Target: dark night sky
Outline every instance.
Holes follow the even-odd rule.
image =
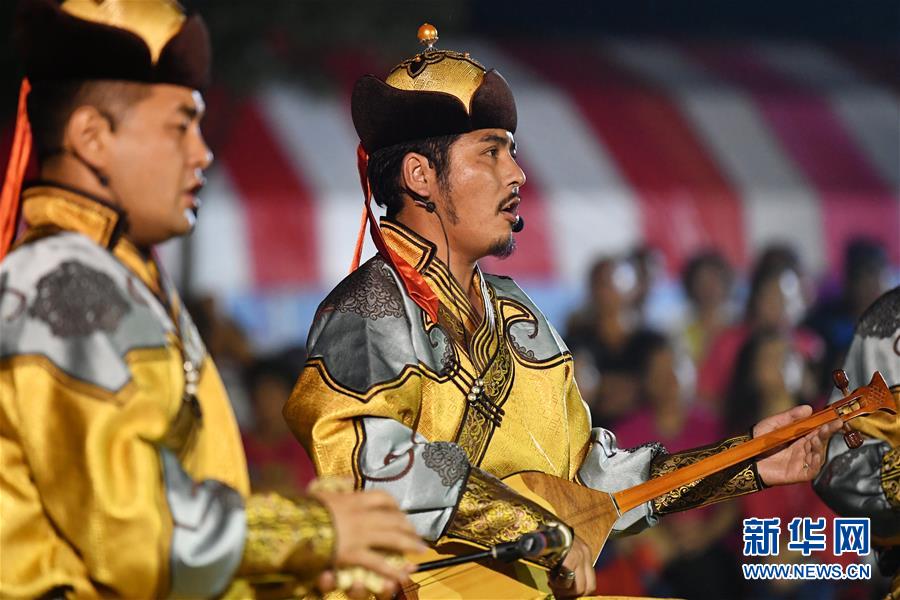
[[[506,39],[585,38],[604,35],[670,37],[710,40],[761,38],[813,39],[823,43],[875,45],[896,56],[900,47],[900,0],[692,0],[562,1],[538,0],[301,0],[190,0],[183,2],[200,10],[210,24],[215,52],[217,81],[238,89],[252,87],[256,81],[288,68],[292,73],[314,78],[326,53],[344,47],[366,47],[388,56],[409,52],[412,33],[426,19],[453,36],[474,34]],[[15,0],[2,0],[0,13],[0,116],[13,112],[21,73],[10,42]]]

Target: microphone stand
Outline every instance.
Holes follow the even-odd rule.
[[[559,535],[548,535],[551,531],[536,531],[522,536],[514,541],[497,544],[485,550],[422,563],[417,566],[416,572],[424,572],[477,561],[485,559],[491,559],[509,562],[525,558],[534,558],[549,552],[562,549],[553,543],[553,539]],[[571,537],[569,537],[566,546],[571,545]],[[559,526],[553,526],[552,531],[556,531]]]

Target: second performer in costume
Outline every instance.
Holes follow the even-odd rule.
[[[286,419],[323,474],[353,475],[359,488],[386,490],[396,497],[425,539],[435,542],[462,540],[486,546],[511,540],[559,519],[505,486],[499,478],[527,470],[539,471],[609,492],[632,487],[656,475],[741,443],[748,435],[673,456],[657,443],[622,450],[609,430],[593,427],[575,382],[572,357],[561,338],[534,303],[511,278],[483,273],[476,262],[487,255],[507,255],[514,246],[513,232],[521,228],[518,206],[525,175],[515,161],[516,106],[511,90],[499,72],[487,69],[467,54],[434,49],[435,31],[424,26],[420,32],[429,48],[395,67],[384,81],[369,75],[357,81],[352,98],[353,120],[360,138],[360,172],[364,186],[388,212],[379,225],[368,215],[378,253],[341,282],[320,305],[308,337],[308,361],[285,411]],[[636,531],[655,523],[659,516],[759,490],[763,484],[755,462],[744,463],[625,513],[614,529]],[[592,561],[576,539],[573,549],[542,558],[545,567],[566,566],[552,583],[556,594],[571,595],[593,591]],[[775,476],[768,484],[811,478],[821,463],[822,443],[818,437],[800,441],[781,481]],[[801,413],[778,416],[776,426],[794,419]]]

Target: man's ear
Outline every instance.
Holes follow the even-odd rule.
[[[90,166],[99,171],[104,171],[107,165],[112,139],[112,124],[109,118],[100,112],[95,106],[83,105],[75,109],[71,115],[65,127],[62,147],[73,153]]]
[[[403,186],[423,198],[430,198],[434,192],[433,187],[436,181],[436,173],[428,158],[421,154],[411,152],[404,155],[401,165],[401,176]]]

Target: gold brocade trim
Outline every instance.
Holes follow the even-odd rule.
[[[387,245],[421,274],[432,289],[447,306],[460,312],[470,330],[474,331],[478,323],[477,315],[459,285],[453,277],[446,264],[436,256],[436,245],[399,223],[382,218],[380,222],[381,231]],[[474,285],[480,284],[476,271],[473,271]]]
[[[51,185],[42,185],[29,188],[23,192],[22,214],[28,229],[17,241],[17,245],[40,236],[44,232],[70,231],[82,234],[104,248],[110,249],[111,245],[114,256],[134,274],[159,298],[163,295],[160,272],[152,256],[144,254],[126,238],[117,234],[122,216],[116,209],[81,193]],[[177,323],[177,297],[170,293],[162,305],[170,305],[173,322]]]
[[[471,101],[475,91],[481,86],[486,69],[467,54],[448,50],[433,50],[424,52],[402,62],[393,69],[385,81],[388,85],[400,90],[441,92],[454,96],[465,106],[467,113],[471,111]]]
[[[120,216],[113,208],[71,191],[51,186],[37,186],[25,190],[22,195],[22,217],[29,228],[39,228],[53,225],[67,231],[74,231],[82,234],[104,247],[108,247],[119,220]]]
[[[758,491],[762,488],[753,462],[743,462],[671,491],[653,500],[654,512],[661,515],[699,507]],[[665,454],[659,455],[651,462],[650,477],[654,478],[679,469],[734,447],[749,440],[749,435],[735,437],[712,445],[671,455]]]
[[[881,483],[886,497],[889,503],[895,508],[900,508],[900,445],[888,451],[882,458]]]
[[[322,503],[309,497],[294,502],[275,494],[249,496],[246,504],[247,534],[241,565],[238,572],[242,576],[269,575],[276,573],[288,573],[304,580],[312,579],[328,567],[332,560],[335,542],[335,535],[331,516]]]
[[[401,257],[415,269],[420,272],[426,267],[432,259],[436,250],[434,244],[398,223],[382,218],[380,222],[380,228],[385,241],[391,249],[398,253]]]
[[[470,463],[477,466],[483,456],[486,444],[493,429],[493,425],[483,413],[467,405],[460,427],[456,442],[465,452]]]
[[[479,318],[466,295],[443,261],[436,257],[427,263],[422,273],[439,294],[445,297],[448,301],[461,315],[469,330],[474,331],[480,323]],[[480,280],[477,269],[473,271],[472,282],[473,287],[480,290]]]
[[[444,302],[440,301],[438,307],[438,316],[439,324],[443,327],[445,331],[458,346],[468,353],[470,349],[467,344],[464,325],[448,306]]]
[[[421,273],[438,298],[438,323],[471,364],[471,374],[466,363],[458,360],[450,377],[461,388],[466,406],[454,440],[463,448],[473,465],[480,464],[496,426],[495,422],[466,399],[476,380],[482,380],[483,394],[482,400],[499,407],[506,401],[511,390],[514,376],[514,364],[511,346],[506,342],[504,326],[499,301],[493,288],[485,282],[479,268],[474,268],[472,284],[480,293],[484,306],[484,315],[480,320],[466,295],[447,267],[436,255],[435,245],[399,223],[382,218],[380,226],[387,245]]]
[[[511,349],[504,339],[504,331],[502,319],[494,290],[488,284],[484,320],[472,341],[472,347],[469,353],[473,366],[483,382],[483,394],[485,399],[496,407],[502,407],[508,398],[511,391],[514,377],[514,367]],[[493,421],[469,403],[462,419],[456,441],[465,451],[473,465],[480,465],[495,428],[502,425]]]
[[[453,517],[449,523],[445,535],[452,538],[458,538],[486,546],[513,541],[549,522],[559,522],[558,518],[535,503],[520,496],[498,479],[474,467],[470,472],[465,488]],[[562,556],[547,556],[535,562],[549,568],[554,566],[561,560]]]

